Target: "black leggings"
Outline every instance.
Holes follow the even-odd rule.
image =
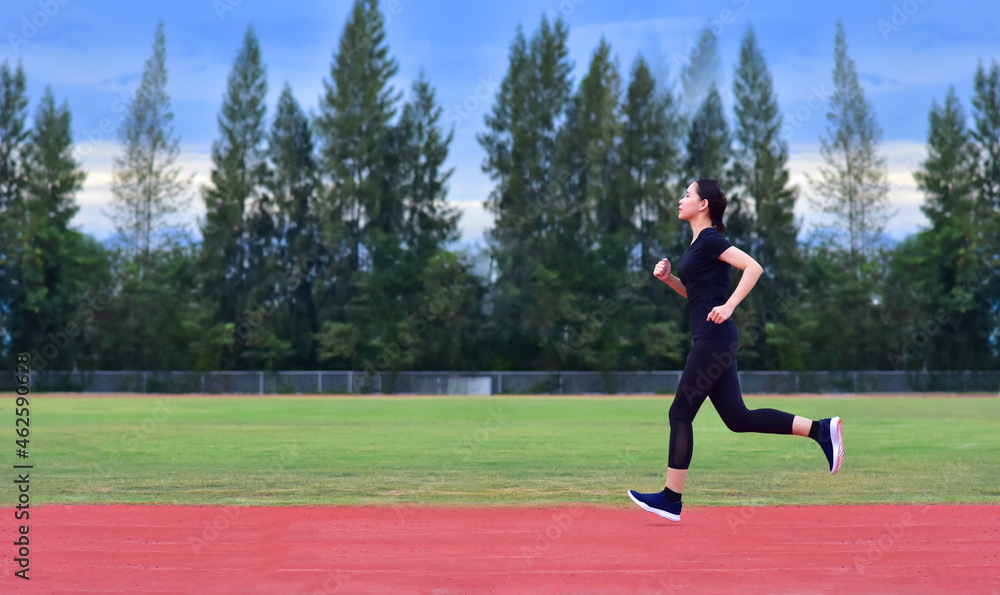
[[[688,356],[675,397],[669,411],[670,435],[669,443],[668,466],[677,469],[688,469],[692,457],[693,445],[692,421],[708,395],[724,423],[731,431],[779,434],[791,434],[794,415],[773,409],[748,410],[743,401],[737,371],[738,342],[734,340],[714,340],[696,339]]]

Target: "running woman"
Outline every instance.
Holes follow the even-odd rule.
[[[655,266],[654,275],[688,300],[693,342],[669,414],[669,450],[665,490],[653,493],[640,493],[629,489],[628,496],[641,508],[673,521],[680,521],[682,493],[693,450],[692,421],[706,398],[710,397],[722,420],[731,431],[794,435],[812,438],[818,442],[827,458],[831,474],[837,473],[843,460],[844,450],[841,418],[835,417],[815,421],[773,409],[748,410],[744,403],[737,374],[738,330],[731,318],[733,311],[752,289],[764,270],[753,258],[727,241],[722,218],[727,202],[716,180],[702,179],[690,185],[679,204],[678,218],[689,222],[693,233],[691,245],[681,259],[677,276],[671,275],[671,263],[665,258]],[[731,269],[735,267],[744,271],[740,282],[727,301],[725,296],[730,284]]]

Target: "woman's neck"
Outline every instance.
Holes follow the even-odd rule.
[[[695,221],[690,221],[693,236],[692,240],[692,244],[699,236],[702,231],[707,228],[712,227],[711,222],[704,218],[700,218]]]

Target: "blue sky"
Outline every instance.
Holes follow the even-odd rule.
[[[789,126],[790,170],[802,193],[796,211],[808,228],[820,219],[810,208],[805,173],[817,175],[819,138],[825,127],[823,94],[832,88],[833,42],[837,18],[844,22],[851,57],[884,132],[881,153],[887,158],[895,214],[886,231],[898,240],[925,223],[918,207],[922,199],[910,175],[924,157],[928,115],[932,100],[941,100],[953,84],[967,109],[977,62],[1000,61],[1000,6],[995,1],[889,0],[845,0],[837,3],[751,0],[670,1],[530,0],[464,2],[455,0],[382,0],[389,46],[400,67],[394,86],[405,91],[422,68],[436,89],[448,123],[456,126],[449,163],[454,169],[448,198],[463,211],[462,239],[476,244],[493,219],[481,206],[492,185],[480,166],[485,155],[475,139],[506,69],[508,48],[519,23],[530,36],[544,14],[561,15],[570,27],[569,43],[578,81],[602,35],[609,41],[625,75],[640,51],[665,83],[677,87],[679,56],[686,56],[702,25],[712,22],[718,34],[725,103],[731,108],[731,81],[739,45],[748,25],[753,27],[773,75],[780,106]],[[181,166],[196,177],[188,228],[195,232],[203,207],[197,188],[208,180],[210,147],[217,134],[216,121],[228,73],[248,24],[255,26],[268,72],[270,110],[286,81],[307,111],[315,109],[352,1],[314,0],[274,3],[261,0],[195,0],[136,2],[101,0],[4,0],[0,23],[0,61],[23,62],[33,106],[47,85],[71,106],[75,139],[88,176],[74,224],[103,241],[114,231],[105,211],[110,200],[111,160],[121,151],[114,128],[121,114],[117,104],[135,87],[150,51],[155,24],[164,19],[170,92],[182,146]]]

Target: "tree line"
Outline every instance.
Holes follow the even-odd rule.
[[[883,234],[894,194],[879,147],[882,132],[862,88],[840,23],[834,39],[833,86],[820,145],[823,162],[804,189],[789,184],[787,130],[767,63],[751,27],[745,31],[733,77],[731,115],[724,110],[716,35],[706,27],[680,68],[677,90],[640,55],[625,72],[602,38],[579,82],[573,81],[566,23],[544,17],[530,36],[519,27],[510,46],[508,65],[478,138],[493,187],[484,203],[495,219],[482,254],[459,246],[459,213],[447,200],[451,138],[432,84],[422,73],[405,92],[392,86],[399,66],[390,52],[377,0],[357,0],[347,18],[315,113],[307,115],[286,83],[271,114],[267,106],[268,74],[256,33],[249,26],[230,72],[217,123],[210,180],[198,189],[177,164],[181,141],[173,126],[163,25],[159,24],[141,82],[124,106],[112,182],[115,241],[102,243],[71,226],[84,178],[68,107],[47,88],[29,124],[25,72],[5,62],[0,69],[0,356],[9,363],[19,352],[33,353],[35,369],[237,370],[241,369],[468,370],[645,370],[682,368],[690,333],[686,303],[650,274],[664,255],[676,264],[692,238],[676,214],[677,201],[690,181],[715,177],[727,192],[727,238],[759,261],[766,272],[736,313],[743,370],[996,369],[1000,356],[1000,65],[979,63],[972,85],[971,118],[953,88],[930,108],[926,158],[914,169],[929,226],[894,244]],[[829,216],[830,224],[803,234],[792,210],[803,197]],[[176,221],[196,198],[205,205],[198,241]]]

